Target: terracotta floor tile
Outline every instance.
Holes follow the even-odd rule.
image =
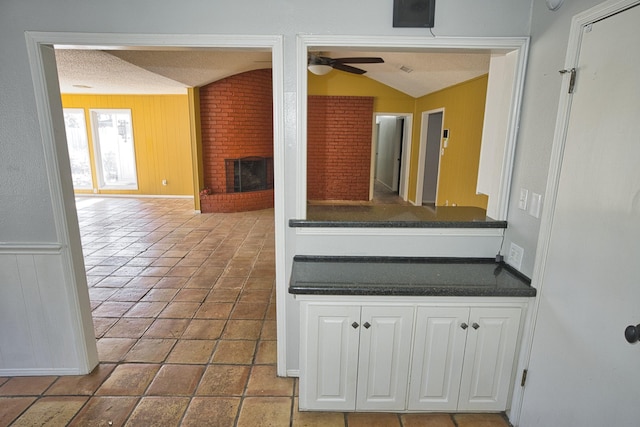
[[[66,396],[58,396],[54,397],[44,397],[39,399],[26,410],[20,417],[16,419],[12,425],[16,427],[51,426],[64,426],[72,419],[88,399],[88,397]]]
[[[178,289],[172,288],[154,288],[149,291],[142,300],[144,302],[167,302],[171,301],[178,291]]]
[[[193,340],[181,339],[175,346],[167,358],[167,363],[201,364],[206,364],[210,358],[216,343],[216,340]]]
[[[146,338],[180,338],[189,324],[189,319],[155,319],[143,336]]]
[[[140,398],[136,397],[113,397],[106,396],[102,397],[91,397],[87,403],[72,420],[68,427],[90,427],[107,426],[118,427],[123,426],[127,418],[134,408]]]
[[[231,319],[250,319],[259,320],[263,319],[266,312],[267,307],[267,303],[237,303],[234,308],[230,316]]]
[[[43,376],[39,377],[17,377],[11,378],[0,387],[0,396],[34,396],[42,394],[56,379],[58,377],[52,376]]]
[[[144,397],[136,407],[125,425],[133,427],[136,426],[144,427],[149,426],[160,426],[167,427],[180,425],[180,421],[189,403],[189,397]]]
[[[95,394],[105,396],[105,395],[118,396],[138,396],[143,394],[147,387],[155,376],[161,365],[153,364],[123,364],[116,367],[114,371],[98,390]]]
[[[196,302],[200,303],[204,301],[210,291],[206,289],[181,289],[173,299],[173,301]]]
[[[28,407],[37,399],[34,397],[0,397],[0,426],[8,426],[14,420]]]
[[[212,363],[229,364],[251,364],[253,360],[256,346],[256,342],[251,340],[220,340],[213,355]]]
[[[172,267],[178,263],[181,259],[182,258],[176,257],[172,257],[169,255],[170,251],[166,252],[165,252],[161,258],[159,258],[154,262],[151,265],[155,267]]]
[[[255,358],[255,364],[277,364],[277,341],[259,341],[257,350]]]
[[[200,427],[204,426],[211,427],[226,427],[233,426],[235,421],[240,403],[240,398],[218,397],[194,397],[191,402],[182,421],[181,427]]]
[[[108,299],[110,301],[125,302],[137,302],[146,295],[149,290],[144,288],[127,287],[118,290],[112,295]]]
[[[89,296],[91,301],[106,301],[111,296],[117,292],[117,289],[107,288],[101,288],[93,287],[89,289]]]
[[[247,382],[250,370],[250,366],[230,365],[211,365],[206,368],[205,373],[197,390],[195,395],[202,396],[238,396],[242,395]]]
[[[201,304],[196,302],[170,302],[165,309],[157,316],[160,318],[192,318],[195,313],[200,307]]]
[[[509,427],[509,423],[505,419],[502,414],[454,414],[453,417],[457,427]]]
[[[192,319],[181,338],[186,339],[217,339],[221,336],[223,328],[226,324],[226,320],[196,319]]]
[[[397,414],[387,413],[347,413],[347,425],[350,427],[400,427],[401,425]]]
[[[132,307],[134,303],[128,302],[114,302],[106,301],[93,311],[93,316],[100,317],[120,317]]]
[[[310,411],[298,412],[298,399],[294,398],[294,408],[292,418],[292,427],[345,427],[345,414],[338,412],[324,412]]]
[[[220,319],[227,319],[234,305],[230,303],[218,303],[204,302],[196,313],[194,318]]]
[[[117,362],[121,361],[137,340],[133,338],[100,338],[97,342],[97,348],[100,362]]]
[[[162,277],[154,287],[155,289],[166,288],[176,289],[180,289],[184,287],[187,280],[187,278],[181,277]]]
[[[127,287],[142,288],[149,289],[156,285],[160,278],[156,277],[149,277],[139,276],[135,277],[124,286]]]
[[[227,302],[234,303],[237,299],[241,291],[241,288],[236,289],[218,289],[214,288],[210,292],[204,302]]]
[[[215,284],[215,289],[241,289],[243,286],[246,278],[240,277],[220,277]]]
[[[150,395],[181,396],[179,395],[189,396],[193,394],[204,372],[205,367],[200,365],[179,365],[165,364],[160,369],[145,394]]]
[[[172,277],[186,277],[188,278],[195,274],[199,267],[185,266],[174,266],[167,274],[167,276]]]
[[[104,335],[104,337],[121,338],[140,338],[151,324],[154,320],[151,318],[121,318],[118,322],[109,329]]]
[[[246,396],[292,396],[294,382],[293,378],[283,378],[277,377],[275,365],[265,365],[263,366],[253,366],[249,379],[246,391]]]
[[[242,339],[257,340],[260,334],[263,322],[254,320],[229,320],[222,335],[223,339]]]
[[[456,427],[450,414],[442,414],[430,413],[428,414],[402,414],[401,417],[403,427]]]
[[[137,341],[137,342],[125,356],[123,361],[130,362],[157,363],[163,362],[175,344],[176,343],[176,339],[164,339],[144,338]]]
[[[196,274],[189,278],[184,287],[186,289],[202,289],[208,291],[214,287],[217,277],[217,276],[212,277],[208,276],[201,276]],[[200,271],[206,267],[200,267]]]
[[[260,339],[265,340],[276,340],[277,336],[277,325],[275,320],[263,321],[263,325],[260,337]]]
[[[94,329],[94,333],[96,338],[101,338],[111,326],[113,326],[118,320],[118,318],[111,318],[93,317]]]
[[[45,395],[92,395],[115,368],[115,364],[108,364],[104,363],[98,365],[90,374],[86,375],[63,376],[58,378],[54,384],[46,391]]]
[[[167,303],[165,302],[139,302],[134,305],[131,308],[124,316],[127,317],[156,317],[165,307]]]
[[[239,303],[251,303],[249,302],[257,303],[255,302],[268,303],[270,300],[271,294],[271,290],[257,289],[259,290],[246,290],[241,293]]]
[[[238,420],[237,427],[285,426],[289,424],[291,412],[292,398],[288,397],[246,397],[243,401]]]

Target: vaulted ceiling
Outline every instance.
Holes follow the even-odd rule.
[[[257,50],[194,49],[186,50],[146,50],[142,49],[102,50],[75,49],[56,46],[56,55],[61,93],[107,94],[184,94],[188,88],[202,86],[241,72],[271,67],[271,53]],[[489,69],[489,52],[393,52],[341,50],[321,51],[323,56],[333,57],[378,56],[383,58],[385,62],[381,64],[356,64],[367,71],[361,78],[370,78],[416,98],[487,73]],[[343,72],[333,69],[333,73]]]

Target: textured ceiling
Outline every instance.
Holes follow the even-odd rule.
[[[91,50],[61,49],[56,47],[56,55],[61,93],[120,94],[185,94],[188,87],[201,86],[241,72],[271,67],[271,53],[252,50],[213,50],[209,49],[193,50]],[[489,68],[489,53],[431,52],[372,52],[343,50],[321,51],[322,55],[333,57],[380,56],[386,61],[382,64],[356,64],[368,72],[362,78],[370,78],[414,97],[419,97],[487,73]]]

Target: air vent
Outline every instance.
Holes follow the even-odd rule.
[[[401,67],[400,65],[400,70],[406,73],[410,73],[414,70],[413,69],[407,66],[403,65]]]

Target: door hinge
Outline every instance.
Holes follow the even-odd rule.
[[[576,68],[572,68],[570,69],[564,69],[559,71],[559,73],[563,74],[570,73],[570,79],[568,93],[571,94],[573,93],[575,84],[576,76]]]
[[[524,387],[526,382],[528,370],[526,369],[524,369],[522,374],[521,381],[521,387]]]

